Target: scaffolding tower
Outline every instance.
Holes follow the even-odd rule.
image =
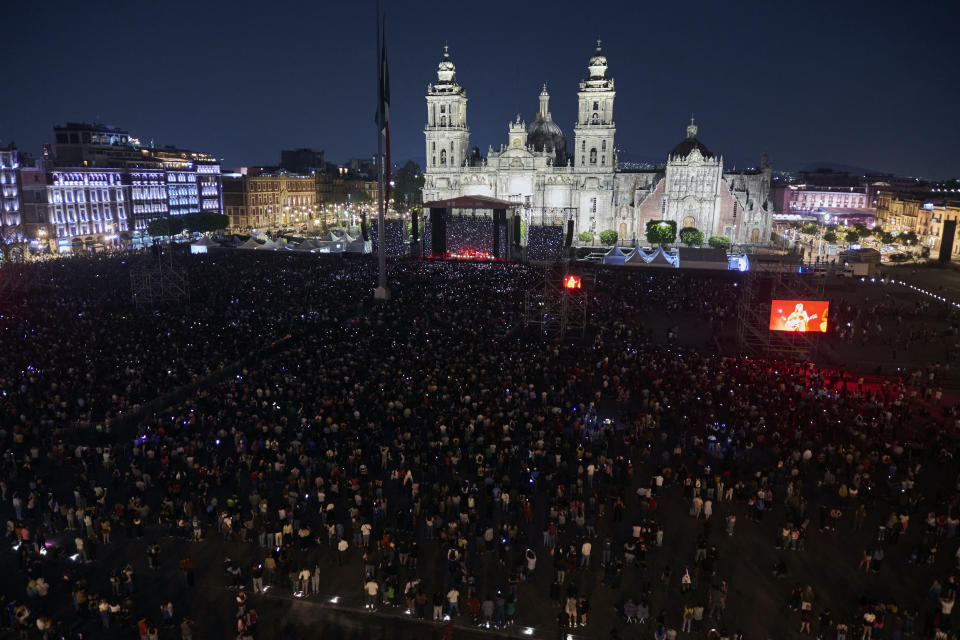
[[[821,275],[787,271],[779,269],[774,271],[752,270],[745,272],[738,314],[738,338],[741,355],[759,358],[787,360],[794,362],[811,362],[815,360],[824,335],[819,332],[787,332],[770,330],[770,306],[772,300],[824,300],[825,278]]]
[[[133,270],[130,275],[132,300],[136,308],[154,307],[159,304],[170,302],[181,303],[189,300],[189,284],[186,271],[179,267],[174,260],[172,245],[154,245],[153,249],[157,260],[148,266]]]
[[[526,327],[539,327],[543,338],[548,340],[555,339],[563,340],[569,338],[578,340],[584,337],[588,323],[589,307],[588,291],[596,284],[596,270],[594,265],[577,265],[573,269],[569,263],[547,268],[543,282],[525,292],[524,301],[524,323]],[[569,275],[577,275],[580,279],[580,288],[570,290],[563,285]]]

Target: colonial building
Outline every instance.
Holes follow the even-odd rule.
[[[292,226],[316,216],[318,201],[318,174],[305,176],[282,172],[260,173],[255,167],[236,173],[223,175],[223,185],[225,204],[225,212],[230,218],[230,226],[236,230]]]
[[[538,114],[529,124],[519,115],[507,125],[507,143],[489,149],[483,157],[476,146],[469,152],[470,133],[467,121],[467,93],[457,80],[455,66],[446,47],[437,71],[437,81],[427,87],[426,165],[423,201],[446,199],[464,195],[484,195],[518,203],[529,224],[551,223],[573,219],[578,231],[616,230],[621,239],[643,238],[648,220],[665,219],[700,229],[707,236],[727,236],[741,244],[765,244],[769,241],[773,209],[770,197],[771,168],[764,155],[757,170],[734,172],[724,170],[722,157],[713,153],[697,138],[698,126],[691,121],[684,138],[668,155],[663,169],[632,171],[618,169],[615,143],[616,127],[614,117],[615,87],[613,78],[608,77],[608,63],[599,43],[588,62],[586,79],[580,82],[572,151],[559,125],[553,121],[549,108],[550,95],[545,84],[540,92]]]
[[[22,222],[22,198],[18,171],[20,164],[19,153],[16,147],[12,144],[5,149],[0,149],[0,235],[4,242],[18,241],[23,237]]]

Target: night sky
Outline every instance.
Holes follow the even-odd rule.
[[[402,2],[387,0],[393,160],[424,159],[425,86],[434,79],[444,43],[449,43],[459,82],[467,89],[471,143],[483,151],[506,142],[506,124],[519,111],[528,122],[535,117],[540,86],[548,82],[553,117],[572,143],[577,87],[599,36],[618,92],[614,109],[621,160],[661,162],[682,137],[691,113],[701,127],[699,138],[730,167],[754,165],[766,150],[775,168],[794,169],[826,162],[910,175],[943,177],[960,176],[960,93],[957,2],[812,2]],[[303,146],[325,149],[329,162],[375,153],[375,13],[373,0],[348,2],[234,1],[15,2],[4,7],[4,99],[0,101],[0,140],[35,154],[52,138],[52,125],[69,121],[97,121],[120,126],[143,139],[210,152],[223,159],[225,168],[279,162],[279,149]]]

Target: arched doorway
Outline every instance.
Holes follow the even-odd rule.
[[[754,228],[751,234],[751,244],[758,244],[759,242],[759,234],[760,232],[759,228]]]
[[[621,222],[619,226],[618,238],[621,241],[625,240],[627,235],[627,226],[625,222]]]

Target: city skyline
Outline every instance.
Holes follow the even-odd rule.
[[[582,13],[574,3],[556,3],[549,8],[492,3],[484,13],[426,2],[410,7],[385,2],[391,77],[391,129],[395,161],[411,158],[423,164],[424,94],[447,43],[467,95],[471,142],[483,152],[506,142],[507,123],[519,113],[528,122],[535,118],[540,87],[547,82],[554,119],[569,137],[575,120],[576,88],[599,36],[617,84],[617,127],[621,161],[657,161],[680,140],[691,113],[698,121],[701,137],[710,147],[724,150],[726,166],[753,166],[765,150],[776,169],[797,169],[827,162],[893,173],[934,178],[960,176],[960,160],[951,151],[960,144],[960,128],[952,111],[960,92],[950,81],[949,23],[958,10],[949,5],[904,19],[881,2],[867,15],[854,5],[833,5],[827,14],[816,5],[788,15],[778,6],[617,6],[611,11]],[[330,160],[371,155],[375,144],[375,54],[372,5],[303,6],[284,2],[267,14],[256,3],[213,3],[193,8],[185,21],[180,2],[160,6],[111,3],[93,9],[60,2],[12,7],[11,50],[29,53],[28,60],[9,69],[15,98],[0,105],[0,140],[37,155],[57,124],[82,120],[118,125],[143,139],[213,153],[228,168],[279,163],[280,149],[307,146],[323,149]]]

